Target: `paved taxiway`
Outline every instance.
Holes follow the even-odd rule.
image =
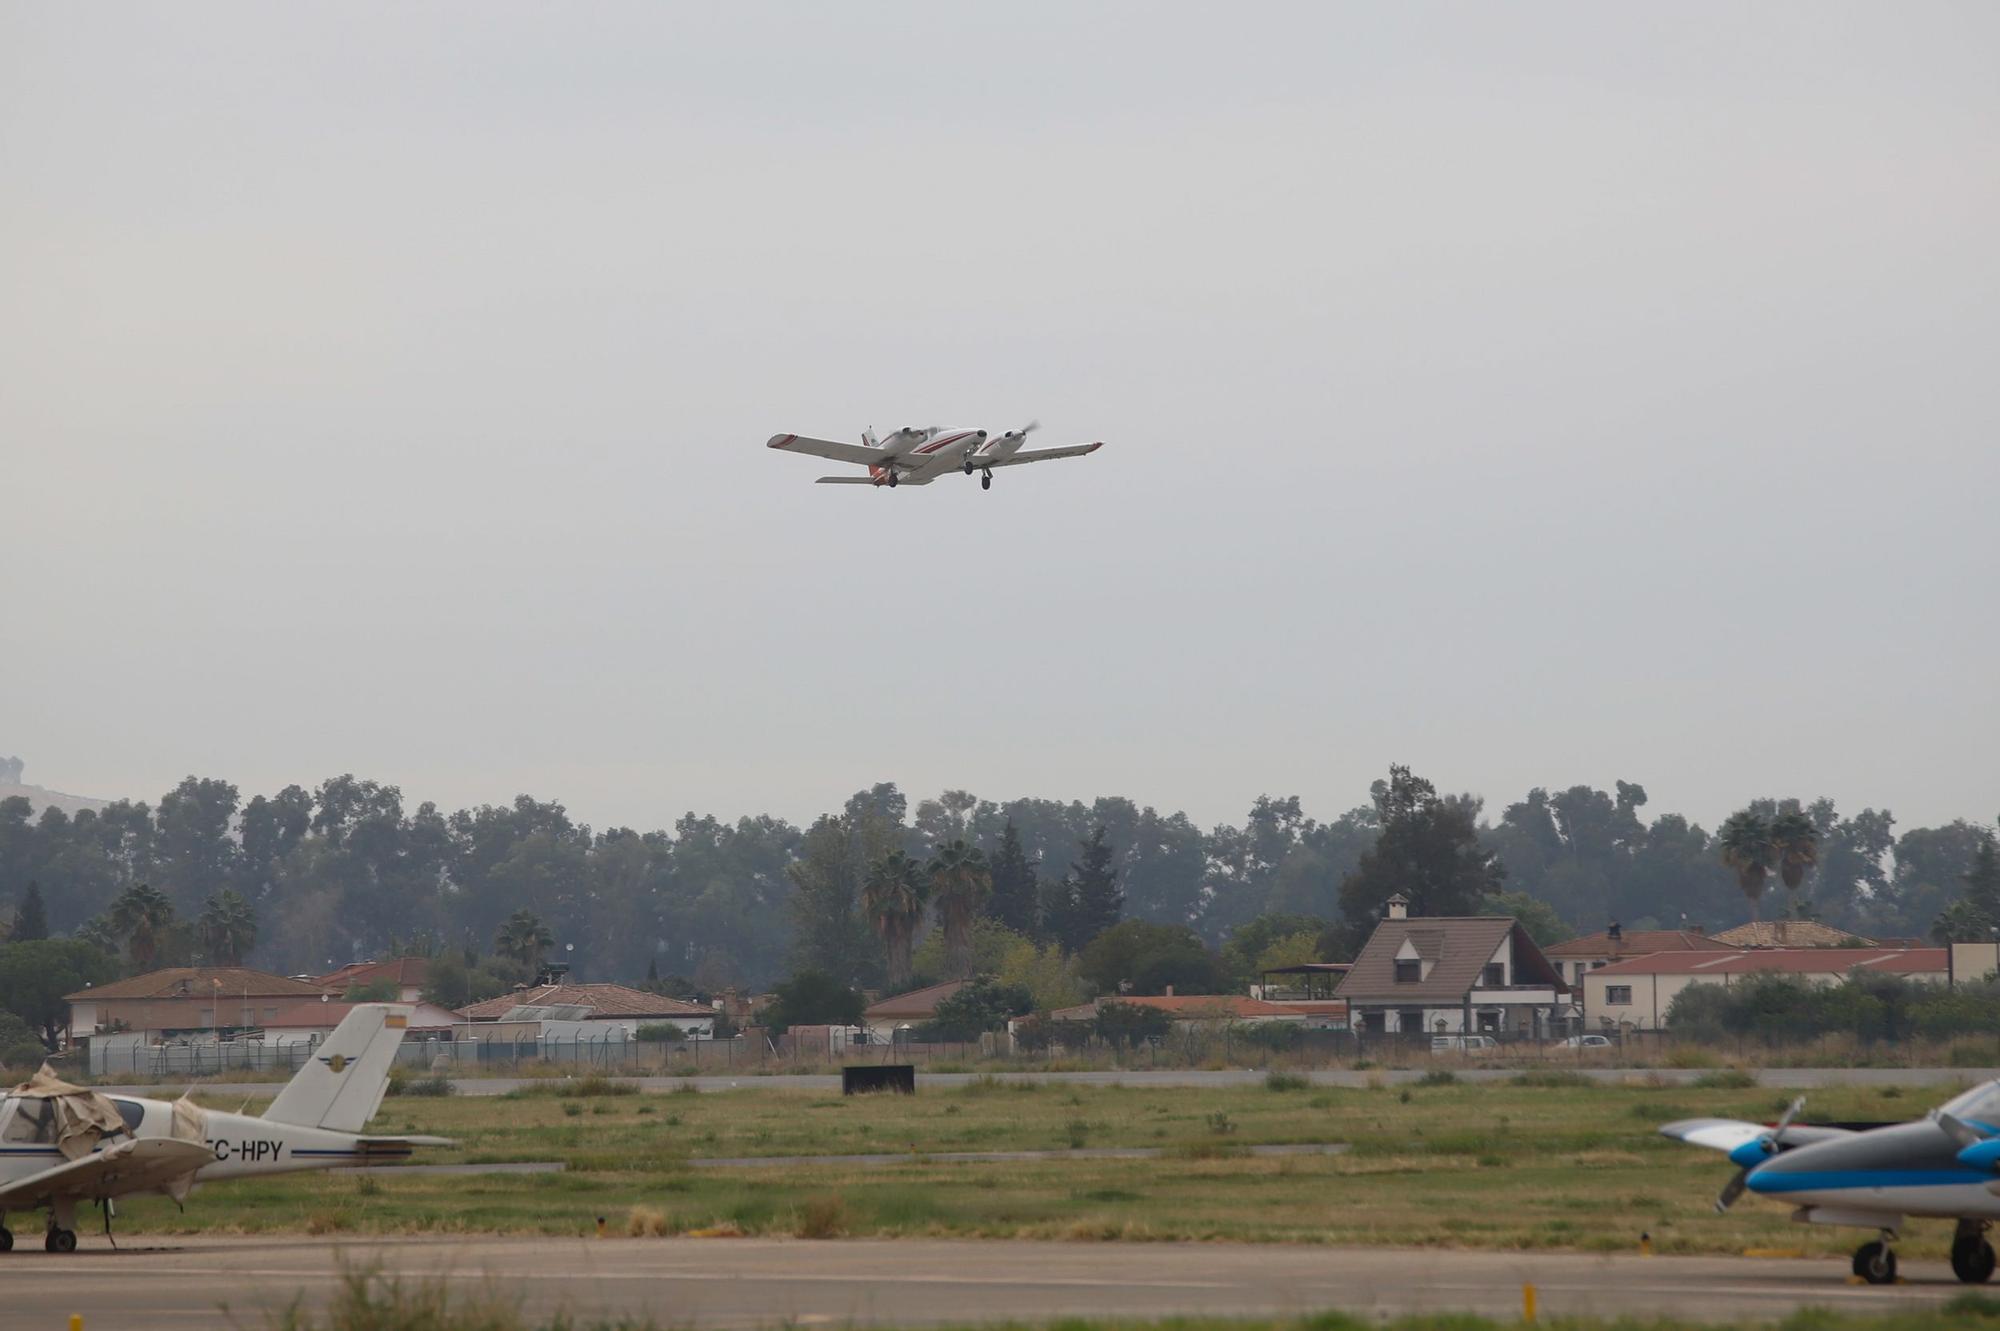
[[[1195,1069],[1064,1072],[932,1073],[919,1067],[919,1086],[947,1090],[988,1076],[1001,1081],[1029,1081],[1068,1085],[1147,1087],[1239,1087],[1263,1085],[1267,1073],[1252,1069],[1212,1070]],[[2000,1076],[2000,1069],[1916,1068],[1773,1068],[1754,1071],[1760,1085],[1776,1089],[1813,1089],[1837,1086],[1907,1086],[1954,1085]],[[822,1093],[841,1089],[839,1075],[805,1074],[744,1074],[630,1078],[645,1092],[668,1092],[690,1087],[703,1092],[743,1089],[795,1090]],[[1504,1068],[1464,1069],[1442,1059],[1437,1063],[1467,1082],[1506,1082],[1525,1071],[1570,1067],[1588,1078],[1613,1085],[1640,1079],[1689,1086],[1707,1073],[1699,1069],[1641,1069],[1577,1066],[1558,1059]],[[1393,1085],[1415,1082],[1431,1071],[1430,1067],[1394,1070],[1360,1071],[1329,1069],[1303,1072],[1315,1085],[1356,1089],[1378,1082]],[[451,1078],[458,1094],[474,1096],[502,1095],[520,1088],[551,1086],[549,1078]],[[275,1096],[279,1082],[196,1082],[204,1093],[254,1098]],[[97,1086],[105,1094],[162,1095],[162,1086]],[[178,1095],[186,1082],[171,1082],[171,1094]]]
[[[1332,1308],[1369,1312],[1464,1310],[1499,1315],[1518,1313],[1523,1281],[1537,1284],[1541,1314],[1678,1315],[1693,1318],[1774,1317],[1806,1305],[1874,1311],[1943,1301],[1960,1290],[1942,1263],[1908,1262],[1903,1286],[1874,1288],[1849,1284],[1846,1261],[1626,1256],[1217,1244],[1044,1243],[958,1240],[623,1239],[474,1238],[373,1241],[195,1238],[57,1257],[25,1246],[0,1259],[8,1327],[60,1328],[70,1313],[83,1313],[88,1331],[131,1331],[220,1325],[218,1310],[226,1307],[235,1324],[254,1327],[295,1295],[314,1308],[332,1296],[344,1265],[371,1264],[406,1277],[436,1277],[519,1300],[532,1314],[647,1315],[675,1327],[731,1328],[849,1323],[941,1324],[1078,1315],[1153,1317],[1175,1313],[1290,1314]]]

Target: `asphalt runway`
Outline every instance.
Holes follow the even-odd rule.
[[[988,1076],[1001,1081],[1028,1081],[1067,1085],[1150,1087],[1236,1087],[1261,1085],[1267,1074],[1261,1070],[1141,1070],[1069,1072],[930,1073],[918,1068],[919,1088],[951,1089]],[[1760,1085],[1776,1089],[1815,1089],[1836,1086],[1910,1086],[1951,1085],[2000,1077],[2000,1069],[1913,1068],[1802,1068],[1753,1070]],[[703,1092],[750,1089],[838,1092],[842,1084],[839,1075],[746,1073],[630,1079],[644,1092],[668,1092],[690,1087]],[[1435,1063],[1468,1083],[1505,1082],[1524,1072],[1565,1068],[1607,1084],[1648,1079],[1689,1086],[1706,1073],[1698,1069],[1643,1069],[1576,1066],[1556,1059],[1502,1069],[1463,1069],[1442,1058]],[[1391,1086],[1414,1082],[1433,1069],[1425,1068],[1369,1071],[1321,1070],[1302,1073],[1318,1086],[1365,1089],[1375,1079]],[[451,1079],[459,1095],[495,1096],[526,1087],[548,1087],[555,1078],[480,1077]],[[258,1098],[275,1096],[280,1082],[232,1083],[197,1081],[193,1084],[205,1093]],[[104,1093],[172,1098],[188,1084],[176,1082],[168,1086],[99,1086]]]
[[[1904,1285],[1877,1288],[1850,1283],[1846,1261],[1624,1256],[1266,1245],[1065,1243],[949,1240],[559,1239],[540,1238],[354,1240],[202,1238],[113,1252],[91,1242],[78,1254],[57,1257],[26,1245],[0,1259],[8,1327],[55,1329],[81,1313],[87,1331],[147,1331],[162,1327],[259,1326],[296,1296],[310,1309],[325,1305],[345,1270],[374,1265],[401,1278],[446,1280],[465,1292],[516,1300],[533,1315],[648,1316],[670,1327],[732,1328],[856,1324],[939,1325],[1091,1315],[1129,1319],[1177,1314],[1289,1315],[1336,1308],[1369,1314],[1451,1311],[1517,1316],[1524,1282],[1535,1283],[1541,1317],[1590,1314],[1705,1319],[1773,1318],[1806,1306],[1873,1312],[1943,1302],[1961,1289],[1942,1263],[1909,1262]]]

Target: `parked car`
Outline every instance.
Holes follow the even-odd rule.
[[[1479,1052],[1496,1050],[1499,1044],[1493,1036],[1474,1034],[1470,1035],[1439,1035],[1432,1038],[1431,1053],[1466,1052]]]
[[[1572,1049],[1606,1049],[1612,1047],[1613,1042],[1606,1036],[1594,1034],[1572,1035],[1562,1042],[1562,1047]]]

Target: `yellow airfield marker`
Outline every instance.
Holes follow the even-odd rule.
[[[1532,1323],[1536,1321],[1537,1292],[1536,1287],[1533,1283],[1525,1283],[1522,1288],[1523,1308],[1523,1322]]]

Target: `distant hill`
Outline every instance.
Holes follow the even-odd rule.
[[[52,791],[38,785],[0,784],[0,801],[16,795],[28,797],[34,808],[34,817],[39,817],[43,808],[52,806],[59,808],[72,815],[84,809],[100,810],[107,806],[111,801]]]

